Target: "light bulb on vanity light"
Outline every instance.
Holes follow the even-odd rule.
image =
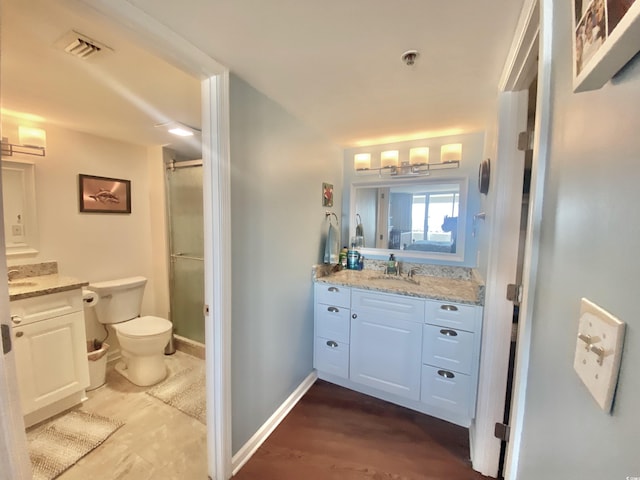
[[[456,144],[449,144],[441,146],[441,162],[444,163],[461,162],[462,144],[458,143]]]
[[[410,164],[415,166],[420,165],[424,165],[429,163],[429,147],[418,147],[416,148],[411,148],[409,152]]]
[[[385,151],[381,153],[381,167],[384,168],[397,167],[398,165],[399,152],[396,149],[391,151]]]
[[[359,153],[354,155],[354,170],[366,170],[370,169],[371,165],[371,153]]]
[[[39,128],[19,126],[18,129],[19,145],[27,147],[32,147],[42,149],[46,147],[46,134],[45,130]]]

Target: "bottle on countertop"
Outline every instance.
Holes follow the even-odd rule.
[[[397,263],[394,254],[390,254],[390,256],[387,264],[386,273],[389,274],[396,274],[397,272]]]
[[[346,246],[343,246],[343,247],[339,254],[339,262],[342,267],[343,268],[347,268],[347,254],[348,250]]]
[[[360,270],[360,271],[364,269],[364,256],[360,255],[359,259],[358,260],[358,270]]]

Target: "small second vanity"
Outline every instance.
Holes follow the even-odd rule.
[[[481,338],[484,286],[473,275],[467,279],[419,275],[413,278],[389,277],[374,271],[342,271],[315,279],[315,337],[314,362],[319,378],[467,427],[475,416],[475,408]]]
[[[26,427],[30,426],[78,404],[86,397],[85,390],[89,384],[89,373],[86,349],[86,338],[83,308],[82,289],[87,283],[57,274],[57,267],[44,267],[28,277],[29,272],[20,267],[10,267],[21,272],[9,284],[11,323],[11,339],[16,358],[17,374],[22,409]]]

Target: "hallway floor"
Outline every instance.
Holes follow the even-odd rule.
[[[470,480],[487,478],[472,470],[469,459],[468,430],[440,420],[322,381],[318,380],[291,412],[234,478],[234,480],[362,480],[366,479],[425,480]]]
[[[87,394],[89,399],[82,404],[80,410],[120,420],[125,423],[102,444],[61,475],[58,480],[136,480],[207,479],[206,426],[180,411],[145,393],[150,387],[135,386],[115,371],[111,363],[107,370],[107,384]],[[164,356],[171,375],[190,367],[202,364],[202,360],[177,350],[172,356]]]

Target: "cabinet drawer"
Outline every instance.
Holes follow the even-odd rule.
[[[323,283],[315,283],[315,299],[317,303],[342,307],[349,308],[351,296],[351,289],[348,287]]]
[[[421,401],[427,404],[447,411],[454,414],[465,416],[474,417],[472,406],[472,384],[470,376],[446,370],[423,365],[422,370]]]
[[[350,321],[350,311],[348,308],[333,306],[322,304],[316,304],[316,335],[323,338],[332,339],[344,343],[349,343]]]
[[[316,337],[314,349],[314,366],[317,370],[348,379],[349,371],[349,345],[338,341],[320,337]]]
[[[81,289],[74,289],[72,290],[49,294],[17,300],[10,302],[11,317],[19,317],[13,320],[12,325],[23,325],[75,312],[79,312],[83,311],[83,307]]]
[[[352,296],[351,309],[352,313],[359,315],[365,314],[370,318],[392,318],[396,320],[409,321],[423,323],[424,317],[425,300],[406,296],[367,291],[365,290],[354,290]]]
[[[450,370],[460,373],[470,374],[474,356],[474,334],[469,332],[461,331],[433,325],[424,325],[423,330],[423,340],[422,359],[425,364]]]
[[[425,323],[433,324],[473,332],[476,330],[477,315],[481,315],[481,307],[452,303],[427,300],[426,303]]]

